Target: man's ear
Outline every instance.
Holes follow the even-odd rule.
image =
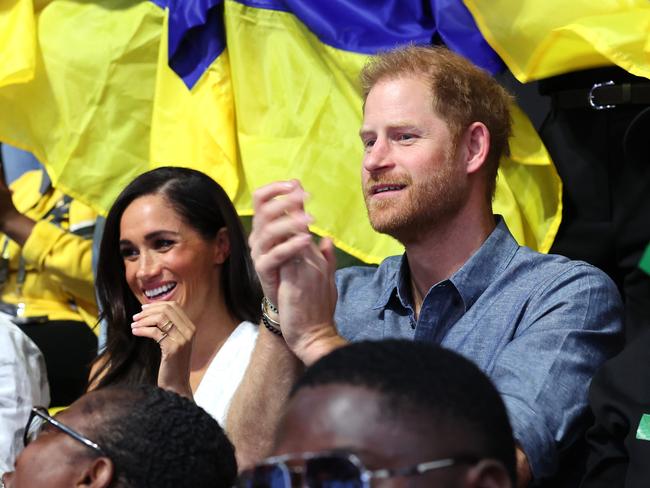
[[[509,475],[505,467],[501,462],[491,459],[484,459],[469,469],[466,473],[464,487],[469,488],[515,488],[512,483]]]
[[[112,460],[105,456],[101,456],[92,460],[83,471],[79,480],[76,485],[78,488],[105,488],[109,486],[113,480],[114,474],[114,466]]]
[[[466,130],[462,140],[464,147],[465,165],[467,174],[473,174],[481,169],[487,158],[490,146],[490,135],[486,126],[480,122],[473,122]]]
[[[230,255],[230,241],[227,227],[223,227],[218,231],[214,241],[214,264],[223,264]]]

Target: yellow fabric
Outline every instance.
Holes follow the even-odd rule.
[[[228,48],[190,91],[167,66],[166,12],[149,1],[99,0],[88,2],[53,0],[34,6],[37,32],[22,38],[26,46],[32,38],[37,54],[32,80],[0,86],[0,140],[30,151],[46,165],[56,187],[101,211],[106,211],[119,191],[139,173],[164,164],[190,166],[204,171],[222,184],[242,214],[251,214],[251,190],[273,180],[299,177],[314,197],[307,208],[317,219],[312,231],[332,237],[337,247],[365,261],[376,262],[403,249],[397,242],[370,229],[360,190],[361,144],[357,135],[362,116],[357,74],[367,57],[325,46],[290,13],[248,7],[226,0],[224,9]],[[536,134],[523,114],[516,114],[513,158],[501,168],[494,208],[504,215],[517,240],[539,250],[547,251],[560,219],[560,182]]]
[[[510,140],[511,156],[502,158],[498,172],[497,187],[493,207],[495,213],[503,215],[509,228],[519,243],[543,252],[549,251],[559,228],[562,216],[562,182],[543,143],[529,119],[518,106],[512,105],[511,110],[513,121],[513,136]]]
[[[24,82],[32,78],[34,72],[36,47],[35,42],[35,29],[32,0],[6,0],[0,4],[0,87],[8,84]]]
[[[66,231],[69,227],[93,225],[96,214],[84,205],[73,200],[70,205],[69,220],[62,222],[60,228],[43,219],[64,196],[59,190],[51,190],[41,197],[39,191],[42,175],[41,170],[27,172],[11,185],[14,203],[19,211],[37,222],[22,249],[26,272],[25,281],[20,294],[16,283],[21,249],[15,242],[9,240],[4,256],[9,259],[9,277],[0,295],[2,301],[12,304],[25,303],[24,316],[29,317],[47,315],[50,320],[82,320],[92,327],[97,323],[97,308],[95,301],[91,258],[92,250],[92,241]],[[0,244],[8,239],[0,233]]]
[[[190,91],[168,65],[167,34],[167,16],[166,14],[159,51],[151,134],[150,159],[153,167],[168,165],[182,165],[203,171],[219,182],[231,199],[235,196],[240,177],[238,173],[233,99],[228,58],[227,52],[223,52],[213,63]]]
[[[375,233],[369,225],[360,189],[360,167],[363,150],[357,133],[362,119],[360,90],[356,78],[367,57],[332,48],[323,44],[290,13],[247,7],[231,0],[225,3],[226,32],[231,65],[241,159],[245,178],[236,202],[241,213],[250,213],[250,190],[274,180],[298,177],[313,196],[307,210],[317,218],[312,231],[333,238],[336,245],[345,251],[367,262],[380,262],[385,256],[402,252],[401,246],[391,238]],[[512,158],[504,162],[498,177],[495,210],[503,215],[518,241],[536,249],[547,251],[556,233],[560,218],[561,183],[539,138],[525,115],[516,108]]]
[[[167,65],[167,12],[151,2],[132,2],[128,0],[100,0],[92,2],[80,2],[73,0],[52,0],[35,13],[29,0],[17,0],[11,11],[11,18],[0,10],[0,26],[5,24],[13,28],[0,32],[0,47],[15,47],[14,62],[0,67],[0,114],[12,114],[8,117],[0,116],[0,140],[32,152],[47,168],[56,187],[105,213],[121,189],[140,173],[161,165],[180,165],[202,170],[221,184],[232,199],[235,195],[241,175],[237,157],[233,101],[227,52],[219,57],[190,91]],[[2,74],[14,65],[28,64],[38,54],[27,83],[18,83],[17,77],[2,79]],[[38,30],[21,28],[31,23],[38,25]]]
[[[149,1],[135,2],[128,0],[97,0],[89,3],[72,0],[54,0],[32,15],[38,30],[30,36],[22,35],[24,43],[34,42],[36,46],[36,62],[32,80],[0,86],[0,140],[31,152],[46,166],[55,186],[70,195],[103,210],[108,208],[119,191],[138,174],[148,169],[152,108],[159,43],[164,11]],[[16,49],[16,55],[28,56],[29,48]]]
[[[578,70],[615,64],[637,76],[650,78],[650,3],[646,0],[573,0],[569,2],[562,0],[464,0],[465,4],[473,15],[482,34],[504,61],[519,81],[525,82]]]
[[[54,416],[68,408],[68,406],[59,406],[55,407],[52,407],[48,408],[48,412],[50,416]]]

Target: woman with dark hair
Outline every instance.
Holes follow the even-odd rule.
[[[96,282],[99,305],[108,328],[107,346],[94,362],[90,383],[91,390],[114,384],[153,384],[192,398],[223,425],[229,402],[244,373],[257,336],[261,293],[240,221],[226,193],[216,182],[201,172],[185,168],[163,167],[142,174],[127,186],[117,198],[107,216],[100,251]]]

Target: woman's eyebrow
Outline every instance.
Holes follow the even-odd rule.
[[[160,229],[162,230],[157,230],[149,233],[144,236],[146,241],[147,240],[152,240],[160,237],[167,236],[171,235],[176,236],[179,234],[177,231],[165,229]]]

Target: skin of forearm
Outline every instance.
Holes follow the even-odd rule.
[[[16,211],[8,213],[0,222],[0,231],[5,234],[19,245],[22,247],[30,236],[35,224],[35,221]]]
[[[245,469],[262,460],[271,450],[276,428],[284,409],[287,397],[293,384],[304,369],[304,365],[291,351],[282,338],[273,334],[261,325],[256,345],[244,377],[231,402],[227,418],[227,434],[234,445],[239,469]]]
[[[306,366],[310,366],[322,357],[328,354],[337,348],[342,347],[349,343],[339,335],[334,324],[328,324],[328,326],[322,327],[319,333],[312,335],[307,343],[302,345],[299,349],[294,350]]]

